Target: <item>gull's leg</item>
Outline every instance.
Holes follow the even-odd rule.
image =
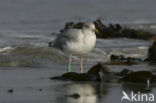
[[[81,55],[80,60],[80,73],[83,73],[83,60]]]
[[[71,67],[72,57],[71,59],[72,55],[71,56],[70,54],[69,59],[67,67],[67,72],[70,72],[71,71]]]

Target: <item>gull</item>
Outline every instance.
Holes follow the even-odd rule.
[[[70,72],[71,70],[72,55],[80,56],[80,72],[83,73],[83,61],[82,57],[83,55],[88,53],[94,48],[96,41],[96,37],[95,32],[99,32],[98,31],[95,27],[94,23],[92,22],[86,22],[82,27],[82,29],[68,29],[64,31],[61,33],[57,34],[56,38],[55,39],[52,44],[52,46],[58,49],[59,49],[66,54],[67,54],[67,55],[69,59],[67,67],[67,72]]]

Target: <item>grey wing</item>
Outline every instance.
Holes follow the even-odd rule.
[[[79,33],[81,33],[81,29],[68,29],[70,30],[66,30],[65,32],[58,34],[56,39],[55,40],[53,44],[53,46],[62,50],[64,45],[66,45],[67,42],[77,41],[79,37]]]
[[[75,41],[79,39],[80,34],[82,34],[82,33],[81,29],[70,29],[64,32],[65,39],[66,37],[68,41]]]

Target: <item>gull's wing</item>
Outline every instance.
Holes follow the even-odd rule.
[[[82,35],[82,30],[80,29],[69,29],[67,30],[58,36],[60,37],[58,38],[62,38],[63,37],[67,39],[68,41],[73,40],[73,41],[78,40],[80,35]]]
[[[63,49],[63,45],[64,45],[68,42],[74,42],[78,41],[80,37],[82,37],[83,34],[81,29],[69,29],[59,34],[57,34],[57,36],[53,44],[53,46],[62,50]]]

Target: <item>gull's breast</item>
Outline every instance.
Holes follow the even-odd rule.
[[[96,42],[96,38],[95,34],[91,34],[93,35],[86,35],[82,38],[78,39],[80,40],[76,42],[68,42],[64,47],[64,52],[68,53],[69,54],[78,55],[82,55],[87,53],[91,51],[94,47]]]

